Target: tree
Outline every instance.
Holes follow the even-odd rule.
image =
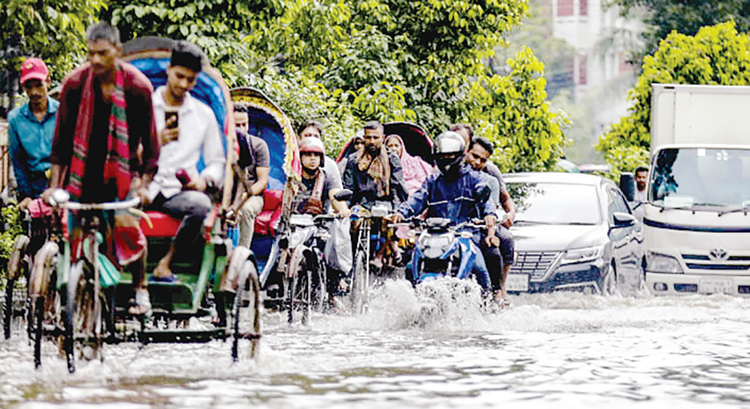
[[[645,57],[641,74],[635,87],[629,91],[629,100],[634,103],[629,110],[629,115],[623,118],[600,138],[596,149],[605,154],[606,159],[616,169],[632,171],[633,159],[647,158],[650,145],[651,105],[652,89],[651,84],[657,83],[732,85],[748,85],[750,81],[750,37],[746,34],[739,34],[735,22],[728,22],[700,29],[694,37],[674,32],[661,42],[654,55]]]
[[[645,46],[641,53],[636,53],[635,60],[639,65],[644,55],[652,55],[656,50],[661,40],[665,39],[670,33],[675,32],[691,36],[696,35],[702,27],[730,21],[735,21],[739,30],[744,32],[750,29],[750,3],[744,0],[694,0],[690,1],[680,0],[615,0],[615,4],[619,5],[623,15],[635,12],[644,16],[644,23],[649,27],[643,34]]]

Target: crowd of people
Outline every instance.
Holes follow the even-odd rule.
[[[106,23],[97,23],[87,29],[88,61],[65,76],[58,101],[49,96],[50,74],[42,59],[29,58],[21,65],[21,84],[30,101],[9,114],[9,132],[11,159],[18,186],[19,209],[25,209],[33,202],[44,203],[56,189],[66,189],[74,200],[93,203],[117,201],[138,196],[144,209],[159,211],[182,221],[168,251],[154,269],[151,280],[171,282],[177,280],[171,269],[172,259],[201,237],[213,197],[222,187],[227,159],[235,173],[235,189],[225,215],[239,224],[239,246],[251,246],[256,218],[263,208],[263,193],[269,181],[270,155],[266,141],[249,133],[248,107],[238,102],[234,107],[237,148],[227,156],[219,127],[211,108],[190,94],[207,61],[199,47],[184,41],[175,41],[171,54],[166,84],[154,90],[146,75],[120,58],[122,47],[117,29]],[[385,135],[382,123],[368,121],[351,141],[352,152],[338,163],[327,155],[323,140],[324,126],[315,120],[303,124],[297,132],[302,174],[293,212],[316,215],[331,212],[348,219],[354,206],[368,209],[377,204],[388,206],[391,222],[422,214],[449,218],[455,222],[481,218],[487,226],[485,237],[476,236],[473,241],[480,247],[489,271],[489,280],[477,280],[501,304],[508,302],[503,282],[513,261],[513,239],[508,228],[513,224],[516,209],[498,169],[489,159],[494,152],[490,140],[473,136],[471,126],[459,123],[435,139],[435,166],[408,152],[403,138],[395,134]],[[111,233],[101,249],[113,263],[131,271],[135,288],[130,314],[147,314],[151,308],[146,271],[146,241],[132,213],[117,212],[112,220]],[[337,200],[335,195],[344,188],[353,192],[349,203]],[[337,271],[328,281],[344,281],[351,272]]]

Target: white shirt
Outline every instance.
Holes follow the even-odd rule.
[[[181,169],[185,169],[191,178],[202,177],[213,182],[217,186],[221,186],[223,182],[224,170],[226,156],[217,121],[213,112],[206,104],[194,98],[188,93],[179,109],[178,116],[179,140],[162,145],[158,162],[158,170],[150,186],[149,195],[152,200],[161,192],[167,199],[182,191],[182,185],[175,174]],[[161,86],[152,95],[152,101],[157,132],[160,133],[166,126],[164,93],[167,87]],[[199,173],[197,167],[201,154],[206,167]]]
[[[630,206],[636,207],[633,211],[634,216],[640,221],[642,222],[644,217],[645,209],[645,204],[647,201],[647,190],[645,189],[642,191],[638,190],[636,186],[634,198],[634,202]]]

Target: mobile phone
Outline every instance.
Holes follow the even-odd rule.
[[[174,129],[178,127],[178,111],[165,111],[165,123],[168,129]],[[172,123],[170,125],[170,118],[174,118]]]

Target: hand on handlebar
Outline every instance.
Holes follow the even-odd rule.
[[[493,231],[497,224],[497,217],[494,215],[488,215],[484,217],[484,222],[489,231],[492,227]]]
[[[384,219],[393,224],[399,223],[404,219],[403,215],[397,212],[392,214],[385,217]]]
[[[31,201],[32,201],[31,197],[25,197],[18,205],[18,209],[22,211],[26,210],[26,209]]]

